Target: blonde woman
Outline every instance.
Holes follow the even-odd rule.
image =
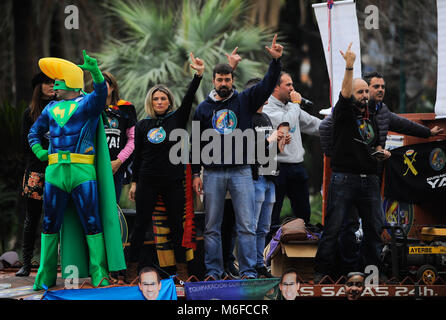
[[[168,137],[171,131],[178,128],[185,129],[188,121],[195,95],[201,81],[204,68],[203,60],[194,57],[191,52],[191,68],[197,70],[180,105],[176,110],[174,98],[170,90],[165,85],[156,85],[149,90],[145,100],[145,110],[148,117],[138,122],[135,128],[135,145],[133,167],[132,183],[129,195],[130,200],[136,201],[136,218],[130,240],[131,244],[128,257],[127,282],[131,282],[137,277],[138,259],[143,243],[145,233],[151,221],[153,212],[158,196],[161,195],[165,204],[173,244],[178,276],[183,280],[187,281],[187,270],[185,249],[182,245],[183,230],[182,223],[185,201],[183,182],[184,178],[184,164],[172,164],[169,159],[169,151],[176,141],[169,141]]]

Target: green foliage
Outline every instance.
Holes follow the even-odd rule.
[[[144,100],[149,88],[154,85],[160,83],[167,85],[172,91],[176,101],[180,102],[193,75],[193,71],[189,66],[189,53],[193,52],[195,56],[204,60],[206,68],[200,88],[196,95],[197,101],[202,101],[212,89],[212,69],[215,64],[227,61],[225,53],[230,53],[238,45],[242,60],[235,73],[237,79],[238,87],[242,88],[245,82],[253,77],[262,77],[266,71],[269,58],[264,48],[272,38],[273,34],[268,30],[248,25],[246,17],[248,6],[246,1],[238,0],[230,0],[223,2],[217,0],[201,1],[185,0],[177,9],[157,7],[157,1],[125,1],[113,0],[105,6],[112,16],[122,21],[122,30],[119,30],[120,40],[113,38],[106,41],[107,45],[96,55],[102,71],[108,71],[115,75],[118,80],[122,97],[136,105],[139,117],[144,117]]]
[[[0,104],[0,135],[2,138],[2,147],[4,151],[2,153],[0,169],[0,179],[6,184],[7,188],[11,188],[17,185],[18,178],[23,174],[24,160],[22,156],[21,125],[23,111],[26,107],[25,103],[16,107],[7,102]]]
[[[7,102],[0,103],[0,135],[2,138],[2,146],[3,150],[0,165],[0,228],[1,252],[8,250],[8,240],[17,233],[17,224],[16,209],[20,184],[24,170],[24,162],[21,150],[21,125],[23,109],[27,108],[25,104],[15,107]]]

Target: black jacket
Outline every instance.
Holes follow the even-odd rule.
[[[387,106],[383,103],[378,103],[376,106],[376,118],[375,118],[379,128],[379,143],[384,149],[388,131],[398,132],[399,133],[424,138],[430,137],[431,133],[429,128],[399,116],[389,110]],[[333,127],[333,120],[331,115],[328,115],[321,123],[319,129],[320,134],[321,148],[324,154],[330,157],[332,153],[333,139],[332,135]]]

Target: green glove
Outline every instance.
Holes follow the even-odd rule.
[[[48,161],[48,150],[43,149],[43,148],[40,144],[36,143],[38,144],[34,144],[31,149],[39,160],[44,161]]]
[[[87,55],[85,50],[83,50],[84,65],[77,65],[81,68],[90,72],[94,83],[99,84],[103,82],[104,78],[99,68],[98,67],[96,58],[92,58]]]

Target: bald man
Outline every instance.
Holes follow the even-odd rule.
[[[346,52],[341,54],[346,62],[346,68],[339,99],[333,111],[333,148],[331,160],[332,175],[328,192],[327,213],[323,232],[316,255],[314,281],[316,284],[326,275],[334,276],[329,272],[334,269],[334,262],[338,244],[337,241],[345,216],[353,211],[352,207],[356,207],[359,215],[362,219],[364,233],[363,254],[365,265],[379,265],[382,247],[381,234],[383,219],[381,201],[379,190],[378,162],[389,158],[391,154],[379,144],[378,129],[375,117],[375,110],[368,107],[369,89],[367,82],[362,79],[353,79],[353,66],[356,56],[351,50],[351,43]]]

